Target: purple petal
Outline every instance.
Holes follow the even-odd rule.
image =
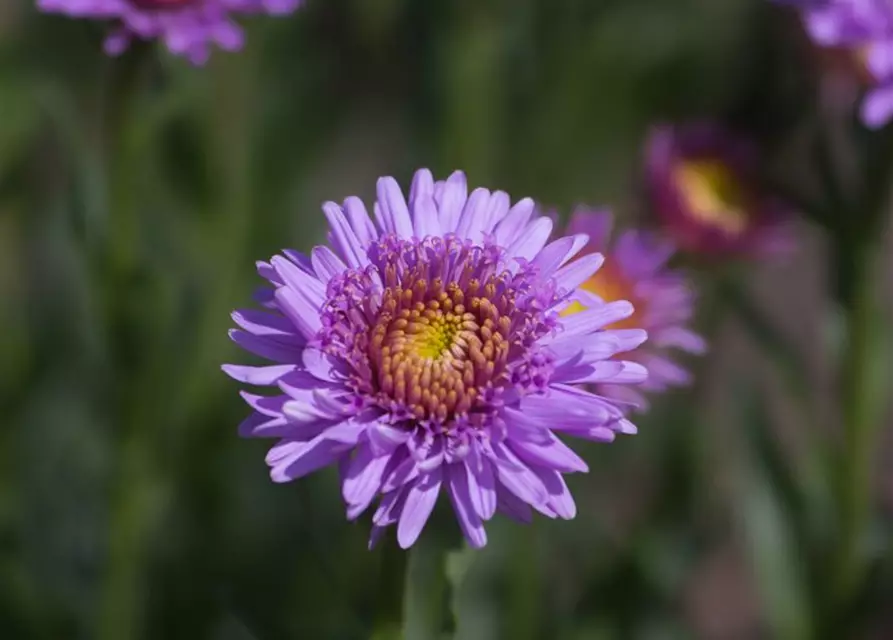
[[[262,396],[241,391],[240,394],[247,404],[254,410],[271,417],[280,417],[283,413],[283,407],[287,400],[287,396],[282,395],[272,396]]]
[[[532,260],[542,249],[552,232],[553,226],[552,221],[544,217],[537,219],[526,227],[521,233],[517,239],[508,249],[508,255],[517,259]]]
[[[310,374],[321,381],[336,382],[343,382],[346,378],[348,370],[346,364],[337,358],[316,348],[308,348],[304,350],[302,360],[303,365]]]
[[[420,169],[414,175],[410,190],[409,201],[410,210],[414,210],[420,199],[425,199],[430,198],[433,204],[434,192],[434,181],[431,171],[427,169]],[[419,231],[418,226],[414,224],[418,237],[424,237]]]
[[[549,244],[538,253],[532,261],[534,266],[536,266],[544,276],[551,277],[563,264],[580,250],[586,243],[589,239],[584,235],[570,236],[561,238]]]
[[[377,525],[373,525],[371,529],[370,536],[368,544],[368,550],[372,551],[383,536],[387,528],[382,526]]]
[[[376,455],[382,455],[393,452],[397,448],[406,443],[410,436],[410,432],[405,429],[397,428],[380,422],[370,425],[368,432],[371,446]]]
[[[584,460],[557,438],[553,436],[552,442],[547,445],[540,445],[529,442],[519,441],[513,441],[508,444],[521,460],[532,465],[536,465],[566,473],[579,472],[585,473],[589,470]]]
[[[525,198],[516,203],[510,210],[506,216],[500,221],[496,227],[494,235],[495,242],[499,245],[504,247],[509,246],[517,240],[519,235],[526,227],[535,210],[535,202],[529,198]]]
[[[471,234],[472,232],[479,233],[480,229],[477,226],[486,215],[486,211],[488,207],[490,198],[490,194],[489,190],[481,188],[477,188],[470,195],[460,216],[455,232],[458,237],[465,239],[473,239]]]
[[[888,123],[893,115],[893,86],[887,86],[872,90],[867,94],[862,103],[861,110],[861,117],[866,126],[873,129],[879,128]]]
[[[401,512],[397,530],[398,543],[401,548],[406,549],[416,542],[429,517],[436,503],[442,482],[442,475],[441,468],[439,467],[418,479],[407,491],[406,500]]]
[[[317,276],[322,282],[327,283],[334,277],[341,274],[348,269],[347,265],[327,247],[323,246],[317,246],[312,250],[311,255],[312,265]]]
[[[557,472],[553,470],[534,467],[533,471],[539,477],[549,494],[549,504],[560,517],[567,520],[572,519],[576,516],[576,506],[573,498],[562,476]]]
[[[385,493],[399,489],[403,487],[416,479],[420,473],[417,462],[411,456],[407,455],[404,459],[400,460],[394,467],[392,471],[385,473],[382,489]]]
[[[470,498],[476,512],[483,520],[488,520],[494,515],[496,508],[496,478],[492,466],[492,462],[473,447],[474,453],[468,456],[463,465],[468,473],[467,481]]]
[[[598,251],[603,251],[607,249],[613,225],[613,216],[608,210],[590,210],[584,207],[578,207],[572,215],[567,228],[567,233],[574,234],[586,234],[589,238],[589,248]]]
[[[377,187],[377,194],[378,200],[375,207],[375,214],[380,228],[387,233],[393,233],[403,238],[411,238],[415,236],[408,208],[401,189],[395,179],[391,177],[385,177],[378,180]]]
[[[296,267],[294,263],[279,256],[274,256],[271,262],[286,284],[304,297],[315,309],[319,309],[325,302],[326,298],[325,286],[315,277]]]
[[[604,262],[604,256],[599,253],[593,253],[582,257],[559,269],[554,275],[555,280],[562,289],[569,290],[575,289],[592,277],[600,268]]]
[[[381,526],[387,526],[396,523],[399,517],[408,493],[406,489],[402,489],[384,494],[373,517],[374,524]]]
[[[242,438],[255,437],[281,437],[288,434],[289,426],[285,416],[271,417],[258,412],[254,412],[239,424],[238,433]]]
[[[687,329],[677,326],[673,326],[655,332],[651,337],[651,341],[657,346],[663,348],[677,348],[692,354],[699,355],[706,353],[707,349],[706,341],[699,335]]]
[[[501,484],[511,493],[538,510],[548,501],[548,495],[541,481],[509,449],[500,444],[494,444],[492,447],[494,456],[493,460],[496,464],[497,477]]]
[[[348,445],[356,445],[360,437],[366,430],[368,424],[350,419],[348,419],[322,431],[319,437],[338,443]]]
[[[648,377],[648,370],[640,364],[628,361],[609,360],[583,365],[575,365],[567,364],[560,367],[554,372],[552,381],[570,384],[589,384],[610,382],[616,384],[642,384]]]
[[[364,267],[368,262],[364,245],[359,240],[340,207],[332,202],[328,202],[323,205],[323,210],[330,226],[332,243],[348,265],[354,268]]]
[[[335,416],[328,415],[323,413],[311,403],[299,400],[289,400],[283,404],[283,413],[287,416],[291,423],[298,424],[310,424],[328,420],[329,421],[335,419]]]
[[[235,323],[248,332],[258,336],[266,336],[273,337],[285,344],[297,346],[302,346],[307,342],[295,332],[295,328],[288,319],[280,315],[256,310],[238,310],[233,312],[231,316]]]
[[[344,200],[343,209],[350,226],[361,247],[368,247],[370,243],[378,238],[378,234],[369,216],[364,203],[358,198],[354,196],[350,196]],[[365,258],[365,249],[361,249],[361,255],[363,258],[363,265],[368,261]]]
[[[254,335],[237,329],[229,330],[229,337],[242,348],[249,352],[277,363],[297,363],[301,361],[303,348],[285,344],[279,340],[270,337]]]
[[[636,279],[651,277],[664,268],[676,250],[675,245],[668,240],[652,233],[635,230],[629,230],[620,235],[615,245],[614,254],[623,272],[629,277]]]
[[[560,323],[561,331],[555,340],[561,340],[569,338],[579,339],[579,336],[593,332],[605,326],[631,316],[634,311],[632,304],[626,301],[617,301],[596,306],[561,318]]]
[[[497,488],[497,507],[500,512],[517,521],[524,524],[529,524],[532,520],[532,511],[529,505],[504,487],[499,485]]]
[[[649,372],[649,384],[682,386],[690,384],[692,380],[692,376],[687,370],[666,358],[658,356],[650,356],[645,359],[645,364]],[[658,385],[655,389],[662,388]]]
[[[442,231],[439,217],[437,211],[436,205],[432,197],[428,196],[421,196],[415,204],[413,208],[413,222],[416,233],[419,238],[425,238],[431,236],[438,236],[442,235]]]
[[[452,464],[447,467],[448,483],[447,491],[463,533],[469,544],[473,548],[481,548],[486,545],[487,539],[482,520],[474,506],[469,490],[467,471],[464,464]],[[494,492],[494,509],[495,507],[495,490]]]
[[[522,411],[511,408],[505,408],[503,411],[503,417],[507,426],[509,437],[513,439],[522,440],[535,443],[544,444],[551,442],[552,438],[551,434],[547,427],[533,419]]]
[[[295,370],[297,366],[292,364],[254,367],[256,366],[234,365],[224,364],[221,369],[229,376],[238,381],[253,385],[262,386],[275,384],[279,379]]]
[[[275,301],[284,314],[290,319],[301,334],[308,339],[313,339],[322,327],[319,311],[319,306],[311,303],[305,295],[294,289],[287,287],[281,287],[276,290],[274,294]]]
[[[360,446],[355,456],[347,468],[342,485],[342,494],[345,502],[355,508],[351,513],[351,519],[358,517],[369,505],[378,493],[381,486],[382,476],[388,461],[388,456],[375,457],[369,446]]]
[[[291,481],[297,479],[331,464],[335,462],[342,453],[349,448],[345,445],[325,438],[323,434],[311,441],[301,445],[276,462],[270,471],[272,481],[279,483]]]
[[[641,329],[632,329],[614,330],[608,329],[604,333],[618,341],[618,349],[617,353],[627,352],[635,349],[641,345],[647,340],[648,336],[647,332]]]
[[[522,399],[521,410],[533,419],[549,425],[552,430],[570,430],[587,429],[591,427],[603,426],[620,418],[622,414],[617,407],[602,398],[582,390],[559,384],[554,384],[545,396],[528,396]]]
[[[293,249],[285,249],[281,252],[288,260],[298,267],[298,269],[311,278],[315,280],[315,274],[310,257],[303,253]],[[274,262],[271,258],[271,263]],[[275,269],[277,267],[273,265]]]
[[[440,221],[440,226],[444,233],[455,232],[467,199],[467,182],[464,172],[456,171],[443,183],[439,184],[440,188],[435,190],[435,200],[438,206]]]
[[[548,344],[549,349],[555,357],[558,364],[570,359],[579,364],[587,364],[608,359],[622,350],[619,339],[607,330],[587,335],[585,340],[575,339],[561,339],[561,335]]]

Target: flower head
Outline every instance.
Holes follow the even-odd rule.
[[[608,212],[579,209],[572,216],[567,229],[568,234],[587,234],[591,240],[581,255],[597,252],[606,255],[606,261],[600,270],[580,285],[575,302],[563,311],[564,316],[579,312],[596,305],[629,299],[635,310],[632,315],[605,328],[623,330],[633,326],[644,328],[649,334],[649,341],[640,348],[624,356],[644,365],[649,370],[649,378],[638,388],[608,383],[597,384],[597,393],[632,403],[640,408],[648,407],[642,392],[662,392],[671,387],[689,384],[692,378],[687,370],[674,361],[673,352],[677,350],[691,354],[703,354],[706,350],[706,342],[688,327],[694,313],[695,296],[686,278],[680,273],[669,269],[667,265],[675,251],[673,244],[651,232],[632,230],[622,231],[612,243],[613,216]]]
[[[796,5],[801,11],[805,27],[812,40],[819,46],[849,51],[859,79],[867,85],[867,92],[860,108],[861,119],[867,127],[875,128],[885,125],[893,116],[893,4],[888,0],[787,0],[786,4]]]
[[[63,13],[73,17],[116,21],[117,27],[106,40],[105,47],[109,54],[118,55],[126,49],[132,39],[161,39],[172,53],[188,57],[193,63],[200,64],[207,60],[212,44],[229,51],[241,49],[243,42],[243,29],[232,19],[235,15],[256,13],[285,14],[294,11],[304,0],[38,0],[38,7],[44,12]]]
[[[683,127],[658,126],[651,134],[646,144],[645,171],[646,186],[653,208],[662,220],[667,233],[686,251],[711,256],[758,254],[762,255],[782,252],[789,248],[787,225],[790,213],[779,201],[763,192],[760,185],[757,152],[749,142],[715,125],[701,124]]]
[[[463,173],[436,184],[427,169],[416,173],[407,201],[393,178],[380,179],[373,223],[359,198],[324,205],[333,249],[317,245],[308,257],[291,250],[258,267],[271,286],[258,295],[266,311],[241,310],[232,315],[240,328],[230,335],[243,348],[275,363],[262,367],[225,365],[224,370],[239,382],[274,387],[274,395],[242,394],[254,412],[239,428],[244,436],[279,438],[267,456],[274,482],[287,482],[337,462],[349,519],[355,519],[379,499],[373,518],[373,542],[385,527],[396,523],[398,543],[405,549],[416,541],[442,489],[448,494],[466,539],[477,548],[487,542],[483,524],[499,511],[521,520],[530,519],[532,509],[551,517],[573,518],[576,508],[561,474],[587,470],[586,464],[556,436],[556,432],[603,442],[636,430],[615,402],[580,388],[593,383],[638,384],[647,378],[644,366],[614,357],[640,345],[647,336],[641,329],[603,329],[633,313],[629,302],[600,303],[567,318],[560,315],[578,289],[603,263],[597,253],[571,261],[587,243],[586,235],[564,237],[547,244],[553,226],[549,219],[534,216],[534,203],[526,198],[512,206],[506,193],[475,189],[469,196]]]

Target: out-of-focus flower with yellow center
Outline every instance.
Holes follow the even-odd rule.
[[[648,379],[639,387],[599,384],[596,390],[600,394],[631,403],[638,407],[647,407],[647,401],[642,392],[661,392],[671,387],[688,384],[691,380],[691,374],[676,361],[676,352],[700,354],[706,351],[705,341],[689,328],[695,310],[695,295],[689,281],[682,273],[669,269],[667,263],[676,251],[673,243],[653,233],[633,229],[620,232],[612,242],[613,217],[610,213],[579,208],[572,217],[566,232],[573,234],[587,234],[590,240],[583,253],[599,252],[605,256],[605,265],[580,285],[571,303],[563,310],[562,315],[570,317],[601,305],[628,301],[634,308],[633,313],[604,326],[620,335],[641,328],[649,333],[649,341],[637,349],[623,354],[623,358],[644,364],[649,372]]]
[[[660,219],[666,232],[683,250],[703,255],[726,258],[783,251],[790,247],[787,225],[791,213],[782,202],[764,190],[758,172],[758,160],[755,148],[749,141],[717,126],[700,124],[686,127],[665,126],[654,129],[647,142],[645,155],[646,187],[651,206]]]

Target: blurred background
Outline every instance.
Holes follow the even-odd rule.
[[[215,52],[206,68],[196,68],[153,45],[136,46],[118,60],[102,55],[105,24],[37,14],[32,1],[6,0],[0,8],[0,639],[47,640],[370,638],[385,590],[401,589],[380,572],[388,547],[367,551],[368,521],[346,523],[333,469],[285,486],[271,484],[263,458],[268,442],[239,440],[235,428],[248,411],[219,364],[244,360],[227,338],[230,310],[247,305],[257,283],[253,262],[286,247],[306,249],[323,240],[321,201],[357,194],[369,199],[381,174],[407,182],[415,168],[428,166],[439,176],[463,168],[471,183],[534,198],[566,215],[576,202],[610,205],[627,224],[649,221],[638,180],[644,135],[654,122],[712,118],[747,127],[786,171],[802,168],[802,118],[823,91],[795,18],[762,0],[316,0],[289,18],[247,20],[247,46],[239,55]],[[823,622],[822,591],[835,518],[828,470],[807,453],[815,439],[835,440],[841,324],[828,285],[834,234],[804,218],[798,225],[797,252],[785,262],[755,260],[726,269],[689,267],[702,296],[697,326],[710,338],[711,354],[691,363],[698,377],[692,388],[658,397],[636,436],[607,445],[579,444],[593,471],[570,479],[580,510],[574,522],[537,520],[529,528],[494,519],[485,551],[457,553],[449,560],[456,639],[893,638],[893,558],[890,553],[893,477],[890,429],[866,461],[873,483],[865,576],[842,614]],[[877,295],[889,307],[890,278]],[[855,126],[842,116],[841,136]]]

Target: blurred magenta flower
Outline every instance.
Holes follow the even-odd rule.
[[[857,77],[867,85],[867,92],[860,108],[861,119],[869,128],[877,128],[886,124],[893,115],[893,4],[888,0],[786,0],[785,4],[796,5],[801,11],[806,30],[813,41],[821,47],[840,48],[850,51]]]
[[[196,64],[202,64],[209,58],[211,44],[230,51],[239,50],[243,44],[243,31],[233,18],[237,15],[263,13],[278,15],[290,13],[299,7],[305,0],[38,0],[38,7],[45,12],[62,13],[73,17],[115,21],[118,25],[105,41],[105,50],[113,56],[123,52],[134,38],[144,40],[161,39],[172,53],[186,57]]]
[[[566,236],[547,244],[553,225],[549,218],[535,216],[533,200],[523,199],[511,207],[508,194],[478,189],[469,194],[461,171],[438,183],[425,169],[416,173],[407,201],[394,178],[379,179],[373,224],[363,203],[356,197],[324,205],[333,249],[317,245],[308,256],[289,250],[257,266],[271,286],[258,294],[267,311],[235,311],[232,338],[239,346],[276,364],[257,367],[225,365],[224,370],[239,382],[276,388],[278,395],[242,394],[254,412],[239,428],[243,436],[279,438],[267,456],[274,482],[290,481],[337,462],[349,519],[356,519],[378,498],[371,545],[386,527],[396,523],[398,543],[405,549],[416,541],[444,488],[468,542],[476,548],[486,544],[484,523],[499,511],[523,522],[531,519],[531,508],[549,517],[573,518],[577,509],[561,474],[587,471],[587,464],[557,437],[556,432],[603,442],[636,430],[616,402],[583,389],[592,383],[639,384],[647,378],[643,365],[613,357],[637,347],[647,338],[643,329],[604,329],[634,312],[629,301],[592,302],[586,311],[561,317],[577,289],[601,267],[604,258],[595,252],[573,261],[589,240],[585,235]]]
[[[719,258],[774,255],[788,251],[792,245],[788,223],[792,214],[784,203],[762,189],[757,151],[750,141],[716,125],[697,124],[679,127],[663,126],[654,129],[645,144],[645,185],[653,208],[661,220],[664,228],[680,249],[701,255]]]
[[[588,210],[580,208],[571,217],[567,230],[571,234],[587,234],[590,239],[580,256],[595,252],[603,253],[606,258],[605,265],[578,287],[577,301],[564,310],[564,315],[580,312],[590,307],[621,300],[629,300],[636,310],[628,317],[608,325],[605,329],[624,330],[634,327],[644,328],[650,337],[646,344],[625,356],[644,365],[649,373],[648,379],[639,388],[608,383],[599,384],[595,390],[600,394],[631,403],[641,409],[647,407],[647,401],[641,392],[662,392],[673,386],[688,385],[691,381],[691,374],[673,359],[673,350],[700,355],[706,351],[706,344],[703,338],[689,328],[695,310],[695,295],[688,281],[680,272],[669,269],[667,264],[675,252],[672,242],[648,231],[624,230],[611,242],[613,217],[609,212]]]

